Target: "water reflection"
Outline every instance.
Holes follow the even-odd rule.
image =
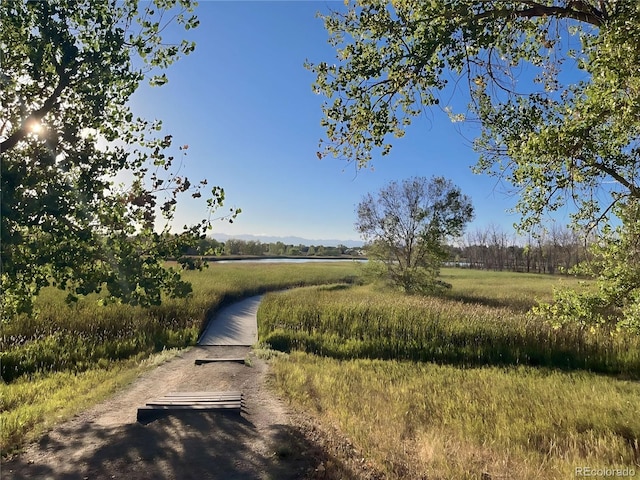
[[[312,258],[303,257],[299,258],[245,258],[225,260],[213,260],[217,263],[240,263],[238,262],[247,263],[295,263],[318,262],[366,262],[368,259],[360,258]]]

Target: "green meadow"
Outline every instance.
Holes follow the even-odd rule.
[[[202,271],[187,271],[184,275],[193,285],[193,295],[184,299],[166,299],[162,305],[148,309],[123,305],[99,306],[97,296],[90,296],[71,306],[65,305],[65,293],[52,288],[45,290],[37,300],[38,316],[23,316],[0,326],[0,365],[2,376],[0,387],[0,447],[4,455],[35,438],[53,424],[98,401],[130,381],[145,368],[149,368],[171,355],[170,350],[183,348],[196,343],[209,315],[226,302],[272,290],[322,283],[352,281],[357,274],[356,266],[350,262],[315,264],[212,264]]]
[[[574,278],[444,268],[442,277],[454,287],[441,297],[406,296],[379,286],[359,283],[359,265],[348,262],[293,264],[212,264],[206,270],[185,272],[194,289],[188,299],[166,299],[162,306],[146,309],[120,305],[99,306],[95,295],[68,307],[64,302],[64,293],[50,288],[38,299],[39,315],[19,318],[1,327],[0,439],[3,455],[15,451],[57,423],[117,391],[146,369],[154,367],[196,342],[205,325],[207,317],[223,304],[246,296],[268,292],[258,312],[260,341],[289,354],[272,356],[274,384],[293,404],[315,416],[319,423],[340,428],[366,460],[390,479],[411,478],[450,479],[573,478],[577,467],[633,469],[640,473],[640,337],[564,326],[556,330],[526,313],[538,300],[551,301],[553,287],[579,284]]]
[[[574,479],[576,467],[634,469],[638,473],[640,460],[640,384],[587,372],[523,366],[502,367],[492,366],[464,367],[426,362],[363,359],[341,360],[296,351],[285,359],[279,358],[273,362],[277,388],[296,405],[316,415],[319,423],[338,427],[358,449],[360,456],[377,467],[390,479],[424,478],[433,479]]]
[[[572,278],[466,270],[444,270],[444,278],[454,286],[443,298],[405,296],[372,286],[337,285],[305,288],[266,296],[259,311],[260,340],[291,354],[273,361],[277,388],[296,405],[314,413],[323,424],[336,425],[353,441],[365,459],[374,463],[388,478],[462,478],[475,479],[512,478],[573,479],[577,467],[633,469],[640,474],[640,337],[568,327],[554,329],[525,312],[539,300],[550,300],[553,287],[576,283]]]

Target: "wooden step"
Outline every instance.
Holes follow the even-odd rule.
[[[143,407],[138,408],[137,417],[138,422],[144,423],[153,420],[160,414],[175,411],[195,410],[196,411],[210,411],[233,412],[241,413],[244,401],[242,393],[235,391],[229,392],[172,392],[160,398],[151,400]]]
[[[187,403],[183,402],[167,403],[157,403],[151,402],[146,404],[146,407],[165,410],[180,409],[216,410],[219,409],[241,409],[242,407],[241,402],[236,402],[202,403]]]
[[[163,398],[179,398],[186,397],[209,398],[242,398],[242,392],[173,392],[165,395]]]
[[[153,403],[174,402],[226,402],[241,401],[242,399],[235,397],[194,397],[181,396],[177,397],[163,397],[151,400]]]
[[[147,402],[146,406],[175,406],[182,405],[186,406],[191,405],[209,405],[214,407],[217,405],[236,405],[240,406],[243,402],[241,400],[231,399],[195,399],[191,398],[177,399],[170,399],[162,398]]]
[[[208,363],[230,362],[239,363],[245,364],[245,358],[241,358],[237,357],[235,358],[210,358],[196,359],[194,363],[196,364],[194,365],[200,365]]]

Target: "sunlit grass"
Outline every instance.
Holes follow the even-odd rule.
[[[268,295],[259,311],[260,339],[292,354],[274,359],[275,382],[281,393],[303,409],[314,413],[320,423],[337,426],[352,440],[360,452],[390,479],[418,478],[441,479],[573,479],[576,467],[640,469],[640,336],[611,334],[566,326],[558,330],[525,313],[537,301],[551,301],[553,286],[578,283],[576,279],[547,276],[447,269],[443,278],[454,285],[443,297],[406,296],[375,286],[333,285]]]
[[[522,479],[573,479],[575,467],[637,467],[640,463],[640,384],[582,372],[570,372],[528,367],[497,367],[463,368],[424,363],[370,360],[343,361],[296,352],[285,359],[281,357],[273,362],[276,381],[285,396],[330,424],[337,424],[355,443],[361,451],[391,478],[480,479],[484,472],[489,478]]]
[[[407,296],[366,286],[360,287],[335,286],[297,289],[289,292],[267,295],[258,312],[260,340],[282,351],[300,350],[341,359],[358,358],[398,359],[467,365],[538,365],[567,369],[581,369],[640,377],[640,337],[632,334],[610,335],[606,332],[594,332],[569,325],[556,329],[538,319],[519,312],[519,303],[515,308],[486,306],[483,302],[465,303],[446,297]],[[512,291],[517,291],[516,284],[512,284]]]
[[[40,435],[57,423],[102,400],[115,391],[131,382],[137,375],[175,356],[180,350],[173,349],[164,351],[143,359],[135,358],[111,363],[108,367],[89,369],[79,373],[66,371],[45,373],[21,378],[10,384],[0,383],[0,448],[3,455],[11,453],[26,442],[37,439]]]
[[[527,311],[540,301],[548,302],[553,300],[553,288],[571,287],[582,288],[583,284],[590,283],[572,276],[552,275],[546,275],[527,273],[487,271],[468,269],[456,269],[446,268],[442,270],[442,280],[453,285],[453,289],[447,292],[448,297],[467,303],[478,303],[490,306],[502,306],[522,312]]]
[[[37,300],[38,316],[22,316],[0,326],[0,365],[2,373],[0,404],[1,425],[0,444],[3,454],[12,451],[56,422],[112,391],[137,373],[141,362],[155,352],[194,345],[205,326],[208,316],[226,302],[264,292],[303,285],[354,280],[358,270],[352,262],[338,263],[272,264],[214,264],[203,271],[185,271],[185,278],[193,283],[193,294],[187,299],[168,299],[160,306],[148,309],[121,305],[99,306],[96,294],[83,299],[69,307],[64,303],[65,293],[52,288],[46,289]]]

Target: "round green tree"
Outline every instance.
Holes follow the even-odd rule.
[[[466,225],[473,217],[473,209],[470,199],[450,181],[442,177],[415,177],[398,182],[391,182],[375,195],[367,194],[358,205],[356,228],[368,243],[367,254],[370,260],[369,272],[374,272],[407,293],[430,293],[447,286],[438,277],[442,263],[448,255],[445,245],[446,240],[460,236]]]

